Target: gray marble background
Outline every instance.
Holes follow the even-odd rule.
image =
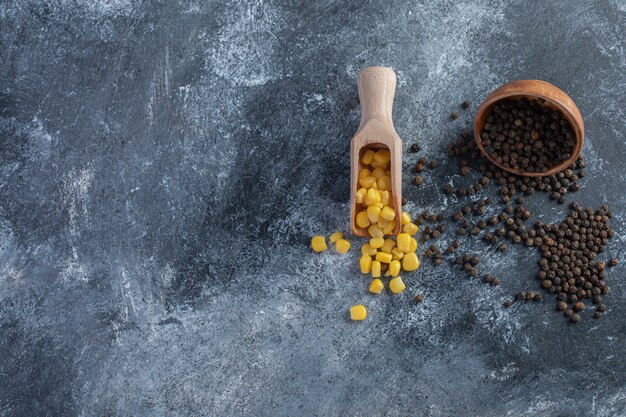
[[[419,141],[423,155],[440,161],[440,167],[425,174],[426,185],[415,190],[409,170],[418,156],[405,153],[404,188],[411,212],[457,206],[463,202],[441,195],[441,186],[457,179],[457,165],[445,157],[445,145],[470,125],[476,105],[494,88],[512,79],[537,78],[556,83],[573,97],[585,118],[587,134],[584,152],[590,164],[576,199],[585,205],[608,203],[616,214],[611,224],[618,232],[603,257],[617,256],[625,260],[626,60],[626,3],[622,0],[560,1],[262,1],[2,0],[0,8],[0,416],[337,416],[341,415],[498,416],[626,416],[625,294],[624,262],[611,270],[607,279],[612,288],[605,317],[593,321],[589,310],[575,327],[554,311],[554,299],[502,308],[500,304],[518,290],[535,289],[538,254],[520,247],[503,254],[473,240],[464,245],[482,255],[481,271],[501,275],[504,285],[494,288],[469,279],[457,269],[424,261],[419,272],[404,277],[409,289],[402,296],[368,295],[367,281],[358,274],[359,239],[348,256],[310,253],[310,235],[347,229],[349,141],[360,121],[355,76],[366,65],[393,66],[399,78],[393,118],[405,145]],[[537,220],[557,221],[568,211],[541,194],[529,201]],[[361,301],[371,314],[362,324],[348,321],[347,307]],[[458,109],[464,98],[474,103],[469,112]],[[418,291],[426,296],[421,306],[411,300]],[[449,112],[459,111],[460,119],[450,122]]]

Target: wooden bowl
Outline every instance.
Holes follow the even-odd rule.
[[[482,153],[490,162],[502,169],[517,175],[536,177],[553,175],[564,170],[577,159],[582,149],[584,141],[584,126],[582,116],[574,101],[563,91],[557,87],[547,82],[539,80],[516,80],[502,86],[490,93],[477,111],[474,122],[474,134],[476,142]],[[545,100],[544,106],[560,111],[571,126],[575,136],[575,143],[571,158],[543,173],[535,172],[527,172],[503,166],[494,160],[484,147],[481,136],[486,117],[497,102],[503,100],[517,100],[522,98],[535,99],[541,98]]]

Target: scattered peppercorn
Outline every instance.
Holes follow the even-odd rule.
[[[458,116],[456,112],[452,112],[450,115],[450,119],[453,120],[457,119],[458,117]]]
[[[421,146],[417,143],[413,143],[412,145],[411,143],[410,149],[409,147],[410,152],[415,153],[419,152],[421,150]]]
[[[420,294],[419,294],[415,296],[415,299],[414,297],[416,303],[422,303],[424,300],[424,296]]]
[[[610,262],[609,263],[610,266],[613,267],[618,265],[619,261],[617,258],[611,258]]]
[[[420,176],[416,176],[414,180],[414,184],[419,186],[423,184],[423,178]]]

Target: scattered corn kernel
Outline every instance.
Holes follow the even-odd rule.
[[[402,266],[403,270],[408,271],[414,271],[418,269],[420,265],[419,259],[415,253],[408,253],[403,257],[402,262]]]
[[[327,245],[324,236],[314,236],[311,241],[311,246],[314,251],[319,253],[324,251],[327,250]]]
[[[411,237],[410,239],[410,243],[409,252],[414,252],[417,250],[418,244],[417,240],[415,238]]]
[[[376,162],[378,164],[382,164],[386,165],[390,160],[390,151],[385,149],[379,149],[375,154],[372,162]]]
[[[369,291],[372,293],[376,294],[380,294],[384,287],[384,285],[381,279],[377,278],[372,280],[369,286]]]
[[[394,260],[400,260],[403,258],[404,254],[405,253],[398,248],[396,247],[392,249],[391,253]]]
[[[369,227],[371,223],[370,221],[366,210],[364,210],[356,214],[356,223],[359,227],[364,228],[365,228]]]
[[[336,250],[338,253],[343,254],[347,253],[349,250],[351,245],[349,241],[345,239],[338,239],[335,244]]]
[[[364,202],[365,197],[367,193],[367,189],[363,187],[359,189],[358,189],[355,196],[356,203],[361,204],[365,203]]]
[[[399,260],[392,260],[389,265],[389,267],[388,272],[389,272],[391,276],[398,276],[401,269],[401,264]]]
[[[365,243],[361,248],[361,251],[362,255],[374,256],[376,254],[377,250],[369,245],[369,243]]]
[[[382,237],[386,234],[376,225],[371,225],[368,229],[368,231],[371,237],[375,238],[378,237]]]
[[[395,218],[395,212],[393,208],[386,206],[388,207],[383,207],[380,214],[382,217],[383,218],[389,221],[394,220]]]
[[[401,217],[401,219],[402,225],[406,225],[412,222],[411,216],[410,216],[408,212],[402,212]]]
[[[403,279],[399,276],[396,277],[390,280],[389,285],[390,290],[395,294],[397,294],[403,292],[406,288],[406,286],[402,280]]]
[[[385,277],[390,277],[391,275],[389,270],[387,268],[387,271],[385,271],[384,276]]]
[[[350,307],[350,312],[351,320],[358,321],[364,320],[366,318],[367,314],[365,306],[361,304],[357,305],[355,305]]]
[[[372,261],[372,257],[367,255],[365,255],[361,257],[360,262],[360,267],[361,273],[365,274],[369,274],[371,271]]]
[[[384,242],[383,246],[381,247],[381,251],[387,253],[392,253],[392,249],[395,248],[396,244],[396,241],[392,239],[385,239]]]
[[[329,237],[329,241],[332,243],[334,243],[338,240],[343,238],[343,233],[341,232],[335,232]]]
[[[382,237],[379,237],[375,238],[371,238],[369,244],[371,248],[377,249],[382,248],[382,247],[384,244],[384,238]]]
[[[364,165],[370,165],[374,159],[375,153],[373,150],[369,149],[362,154],[361,161]]]
[[[371,175],[375,177],[378,180],[384,176],[385,175],[385,171],[382,168],[378,167],[379,168],[375,168],[372,172],[371,170]]]
[[[405,233],[399,233],[397,237],[397,248],[403,252],[405,253],[409,252],[410,244],[410,240],[411,236],[409,234]]]
[[[419,229],[418,226],[413,223],[409,223],[403,226],[403,232],[408,234],[412,236],[413,235],[417,233]]]
[[[358,178],[359,180],[369,176],[371,176],[371,172],[369,169],[365,168],[359,171]]]
[[[373,260],[371,266],[371,271],[372,277],[377,278],[379,278],[381,275],[381,264],[379,261]]]
[[[377,180],[377,185],[379,190],[384,191],[390,190],[391,188],[391,178],[387,176],[383,176]]]
[[[377,223],[379,220],[381,212],[381,208],[374,206],[369,206],[367,209],[367,214],[369,219],[371,223]]]
[[[380,261],[378,262],[389,264],[392,260],[392,255],[389,253],[381,252],[377,252],[376,257],[376,261]]]
[[[371,176],[366,176],[362,178],[359,178],[359,183],[362,187],[369,188],[373,187],[375,183],[377,187],[377,182],[376,178],[370,175]]]
[[[370,206],[374,204],[382,202],[381,201],[381,196],[379,191],[374,189],[370,188],[367,193],[365,197],[364,201],[367,206]]]

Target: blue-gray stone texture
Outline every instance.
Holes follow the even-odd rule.
[[[0,4],[0,416],[40,416],[626,416],[626,291],[623,262],[609,271],[606,316],[594,321],[590,307],[576,326],[555,311],[554,298],[502,308],[501,303],[520,290],[537,289],[538,252],[519,246],[503,254],[475,239],[466,239],[463,248],[481,255],[480,271],[500,275],[503,284],[495,288],[470,279],[452,264],[436,267],[427,259],[416,273],[404,275],[408,291],[398,296],[367,294],[368,280],[358,273],[359,239],[350,237],[353,247],[347,256],[311,253],[310,236],[348,229],[349,142],[360,121],[355,75],[368,64],[394,67],[398,80],[393,118],[406,147],[418,141],[423,149],[418,155],[404,152],[404,190],[410,212],[451,210],[464,202],[440,192],[444,184],[458,181],[458,163],[446,157],[446,144],[470,127],[476,107],[493,88],[513,79],[544,79],[564,89],[578,104],[585,120],[587,172],[579,192],[566,198],[594,208],[606,202],[616,214],[611,223],[617,234],[600,258],[625,258],[626,162],[626,3],[622,0],[571,1],[437,0],[265,1],[3,0]],[[528,201],[535,220],[560,221],[569,210],[538,193]],[[439,168],[424,173],[425,185],[412,187],[411,167],[421,155],[439,161]],[[368,320],[356,324],[348,319],[348,306],[358,303],[368,306]],[[426,296],[422,305],[412,301],[417,292]],[[439,244],[444,247],[454,237],[447,232]],[[459,107],[466,98],[473,103],[468,111]],[[495,186],[482,194],[495,196]]]

